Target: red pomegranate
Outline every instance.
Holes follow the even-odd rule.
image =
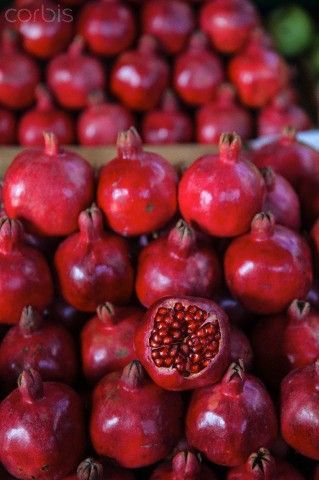
[[[254,28],[258,25],[259,21],[258,15],[254,6],[249,0],[215,0],[207,2],[202,8],[200,15],[200,23],[202,31],[208,35],[214,47],[221,52],[228,54],[236,52],[245,44]]]
[[[179,107],[177,100],[172,90],[166,90],[163,95],[160,108],[145,113],[142,123],[142,132],[143,140],[148,144],[153,144],[157,145],[162,144],[186,143],[191,141],[193,136],[193,129],[191,117]]]
[[[206,155],[196,160],[185,172],[179,185],[179,204],[181,212],[186,221],[199,227],[209,234],[220,237],[229,237],[239,235],[247,231],[254,215],[262,208],[265,191],[265,185],[262,177],[253,164],[246,160],[241,152],[241,141],[239,135],[235,134],[221,134],[219,146],[219,155]]]
[[[217,478],[211,469],[207,466],[201,463],[197,455],[189,450],[177,452],[172,459],[161,464],[157,467],[155,469],[150,477],[150,480],[216,480]]]
[[[304,298],[307,294],[312,282],[312,273],[311,254],[308,244],[299,234],[285,227],[275,224],[273,215],[269,213],[260,213],[254,217],[250,233],[233,240],[226,252],[224,262],[225,276],[228,287],[233,295],[237,297],[244,306],[253,312],[265,314],[278,313],[285,309],[296,298]]]
[[[173,80],[175,89],[185,103],[192,105],[202,105],[210,101],[214,98],[218,87],[223,80],[224,76],[223,68],[220,60],[214,53],[209,50],[207,39],[203,33],[197,32],[191,37],[188,48],[177,57],[175,61],[174,72],[174,76]]]
[[[40,71],[38,66],[33,59],[19,49],[17,45],[17,41],[15,36],[10,30],[5,30],[2,36],[0,44],[0,101],[3,106],[7,108],[17,110],[25,108],[31,105],[35,97],[35,90],[40,78]]]
[[[92,2],[86,2],[81,11],[78,20],[78,30],[80,34],[84,38],[92,52],[98,55],[108,56],[112,56],[116,55],[130,47],[134,39],[136,32],[135,20],[131,11],[125,3],[119,0],[96,0]]]
[[[41,311],[45,309],[52,301],[53,293],[53,288],[51,276],[49,268],[45,259],[40,252],[33,248],[26,245],[23,236],[23,230],[19,221],[10,219],[3,216],[0,220],[0,323],[9,324],[13,324],[19,322],[22,310],[25,305],[30,304]]]
[[[217,255],[211,247],[199,242],[193,229],[186,224],[183,220],[179,220],[176,225],[167,236],[161,237],[151,242],[144,248],[139,256],[136,279],[136,290],[139,301],[147,307],[165,296],[183,295],[188,296],[201,296],[205,298],[211,298],[221,279],[221,273]]]
[[[122,466],[129,468],[136,468],[150,465],[164,458],[168,455],[182,435],[182,423],[183,407],[182,400],[179,394],[161,389],[148,378],[139,362],[133,361],[122,372],[115,372],[104,377],[95,388],[93,395],[93,402],[90,426],[91,441],[96,452],[101,455],[110,457],[115,460]],[[105,398],[109,399],[105,403]]]
[[[319,398],[318,394],[319,388],[319,359],[316,363],[294,370],[286,376],[281,385],[281,432],[284,439],[289,445],[303,455],[318,461],[319,459],[319,432],[318,428],[319,420]]]
[[[231,467],[243,464],[250,453],[264,445],[269,447],[276,438],[277,428],[277,422],[274,407],[271,399],[263,385],[257,378],[244,372],[242,363],[238,362],[231,365],[220,383],[195,390],[192,395],[186,419],[186,432],[188,443],[203,453],[211,461],[217,464]]]
[[[227,474],[227,480],[277,480],[276,471],[276,466],[275,461],[268,450],[264,448],[260,448],[256,453],[252,453],[248,458],[246,462],[239,466],[230,469]]]
[[[209,103],[202,106],[196,113],[196,137],[198,142],[204,144],[218,144],[220,137],[223,132],[228,132],[235,131],[244,141],[252,137],[253,127],[252,117],[249,112],[238,104],[235,99],[235,92],[233,88],[230,84],[222,84],[218,90],[215,98]]]
[[[175,54],[181,51],[184,47],[190,35],[194,29],[195,24],[193,12],[190,6],[179,0],[151,0],[144,3],[142,13],[142,27],[144,33],[152,35],[159,40],[162,47],[170,54]]]
[[[100,60],[83,52],[84,44],[82,37],[76,37],[71,44],[66,53],[63,53],[53,58],[47,68],[47,83],[61,105],[66,108],[76,110],[86,108],[88,95],[95,90],[104,89],[106,84],[106,77],[104,67]]]
[[[116,307],[109,303],[105,303],[97,308],[97,315],[88,321],[85,325],[81,333],[82,368],[86,378],[91,382],[98,382],[105,374],[122,369],[135,358],[134,346],[133,342],[135,331],[141,320],[143,313],[142,309],[135,307]]]
[[[170,390],[188,390],[218,382],[230,362],[230,336],[228,319],[225,313],[212,301],[200,298],[190,297],[164,297],[152,305],[146,313],[142,322],[138,327],[135,336],[135,350],[138,358],[154,382],[163,388]]]
[[[52,321],[58,322],[64,326],[67,330],[74,334],[78,337],[79,331],[84,324],[89,318],[89,314],[82,312],[80,312],[73,307],[69,304],[58,294],[55,299],[49,313],[49,319]]]
[[[92,458],[87,458],[78,466],[76,474],[65,477],[64,480],[134,480],[134,474],[130,472],[130,471],[103,461],[103,463]]]
[[[63,478],[76,467],[84,450],[85,444],[85,434],[83,410],[81,401],[77,394],[68,386],[61,383],[49,382],[43,382],[38,372],[34,370],[25,370],[19,378],[18,387],[3,400],[0,405],[0,460],[10,473],[21,480],[28,480],[32,478],[38,478],[42,480],[57,480]]]
[[[78,215],[85,208],[91,204],[94,194],[94,172],[91,166],[79,155],[67,150],[60,149],[55,135],[51,133],[44,133],[45,149],[34,149],[26,150],[17,155],[5,174],[3,190],[3,197],[5,209],[8,215],[13,218],[21,218],[37,234],[51,236],[66,236],[76,230]]]
[[[289,463],[283,460],[276,459],[276,480],[305,480],[305,477]]]
[[[82,212],[79,217],[79,231],[65,239],[59,246],[56,252],[54,261],[62,294],[66,301],[78,310],[86,312],[94,312],[98,306],[107,301],[113,302],[117,304],[125,304],[130,298],[133,287],[133,269],[130,261],[128,247],[125,240],[113,234],[107,233],[103,230],[103,221],[101,212],[94,204],[92,207]]]
[[[223,288],[214,294],[213,299],[227,314],[232,324],[243,328],[250,324],[251,320],[251,313],[246,309],[243,306],[237,299],[233,297],[227,289]]]
[[[18,135],[20,144],[24,146],[34,147],[35,146],[43,146],[43,132],[52,132],[56,137],[59,143],[63,145],[72,144],[74,141],[74,137],[73,120],[69,114],[61,110],[59,110],[53,105],[52,98],[48,90],[43,85],[39,85],[36,90],[37,104],[35,108],[25,113],[20,119]]]
[[[1,108],[0,111],[0,145],[9,145],[15,143],[16,135],[16,120],[14,114],[8,110]]]
[[[99,146],[116,144],[117,138],[119,133],[130,128],[135,123],[133,115],[121,104],[110,102],[105,100],[103,92],[93,92],[89,97],[88,101],[89,105],[80,115],[78,119],[77,128],[79,143],[84,146]]]
[[[4,337],[0,346],[0,379],[1,383],[12,390],[16,384],[18,378],[22,371],[31,368],[38,370],[43,380],[54,381],[60,381],[64,383],[71,384],[75,382],[77,371],[77,365],[78,361],[73,340],[69,333],[61,326],[52,322],[44,321],[43,317],[32,306],[27,306],[22,311],[21,318],[19,324],[11,328]]]
[[[169,75],[168,65],[164,60],[157,52],[157,43],[153,37],[145,35],[140,40],[137,49],[125,52],[120,55],[114,64],[111,75],[111,91],[125,106],[133,110],[142,111],[146,111],[155,108],[159,101],[163,92],[168,85]]]
[[[177,175],[174,169],[163,157],[151,152],[145,152],[142,147],[142,141],[134,127],[122,133],[118,136],[117,148],[117,157],[103,167],[100,174],[97,197],[99,205],[103,211],[111,228],[122,235],[129,236],[135,236],[150,233],[164,226],[174,216],[177,205],[176,191],[177,181]]]
[[[245,333],[241,329],[234,325],[231,325],[230,332],[230,338],[231,360],[232,362],[236,362],[240,358],[243,362],[246,371],[251,370],[253,363],[253,351],[249,340]]]

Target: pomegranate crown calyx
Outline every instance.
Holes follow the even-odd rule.
[[[219,156],[220,160],[227,162],[233,163],[239,160],[242,144],[240,136],[234,132],[232,133],[225,133],[221,134],[219,141]]]
[[[311,308],[311,307],[310,303],[302,300],[295,299],[291,304],[288,309],[288,316],[293,320],[299,321],[304,319],[309,315]]]
[[[224,376],[222,382],[224,393],[231,396],[240,394],[242,392],[243,386],[245,379],[245,374],[244,363],[242,359],[240,359],[236,362],[233,362],[229,367]]]
[[[43,320],[43,318],[38,311],[31,306],[30,305],[23,308],[19,324],[20,329],[25,333],[29,334],[36,331],[41,327]]]
[[[144,384],[146,379],[146,374],[141,364],[138,360],[134,360],[126,366],[123,370],[120,380],[122,387],[129,390],[133,390],[138,388]]]
[[[196,236],[194,230],[181,218],[177,223],[175,227],[171,230],[168,236],[168,242],[170,250],[174,253],[178,255],[187,255],[192,249],[196,243]]]
[[[263,212],[256,214],[252,221],[251,228],[251,232],[253,236],[254,236],[256,240],[265,240],[269,238],[273,235],[275,226],[275,218],[271,212]]]
[[[32,403],[43,398],[44,395],[43,384],[40,374],[37,370],[31,369],[27,369],[22,372],[18,379],[18,387],[24,401],[28,403]]]
[[[93,203],[92,206],[85,210],[80,213],[78,222],[79,226],[80,233],[83,238],[87,243],[91,242],[100,238],[103,231],[103,218],[101,210]]]
[[[104,323],[106,325],[113,325],[116,323],[116,319],[115,308],[113,304],[109,302],[105,302],[104,304],[98,306],[97,309],[97,315],[100,321]]]
[[[23,226],[19,220],[11,219],[5,216],[0,218],[0,251],[8,252],[16,247],[22,239],[23,230]]]
[[[59,144],[58,140],[56,136],[53,132],[44,132],[43,134],[44,138],[45,150],[45,154],[49,156],[57,156],[59,152]]]
[[[77,476],[79,480],[102,480],[103,478],[103,467],[101,463],[92,458],[87,458],[80,464],[77,470]]]
[[[173,479],[176,480],[196,480],[201,470],[201,465],[196,455],[192,451],[186,450],[188,451],[183,451],[179,452],[174,456],[172,461]]]
[[[247,462],[247,467],[249,472],[254,472],[255,476],[256,476],[256,480],[272,480],[275,468],[275,464],[274,460],[269,451],[265,448],[260,448],[258,451],[250,455]]]
[[[142,140],[135,127],[131,126],[128,131],[123,131],[118,134],[117,143],[117,149],[119,157],[125,159],[135,158],[138,153],[142,151]]]

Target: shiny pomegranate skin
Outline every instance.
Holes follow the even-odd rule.
[[[78,31],[85,40],[93,53],[104,56],[112,56],[116,55],[130,47],[134,39],[136,32],[135,20],[131,11],[125,3],[119,0],[98,0],[91,2],[86,2],[81,11],[78,20]]]
[[[65,300],[78,310],[85,312],[94,312],[98,306],[107,301],[113,302],[117,304],[125,304],[130,298],[133,288],[133,269],[130,261],[128,247],[124,239],[103,230],[103,221],[101,212],[95,205],[80,213],[79,220],[79,231],[65,239],[59,246],[56,252],[54,261],[61,292]]]
[[[219,155],[206,155],[196,160],[185,172],[179,185],[179,206],[182,214],[186,221],[200,228],[211,235],[221,237],[230,237],[239,235],[247,231],[254,215],[262,208],[265,192],[265,186],[262,176],[252,163],[246,160],[241,151],[241,140],[237,134],[223,134],[220,139],[219,148]]]
[[[275,224],[273,215],[262,213],[255,216],[252,223],[251,232],[232,241],[225,254],[224,265],[225,276],[228,287],[232,294],[249,310],[256,313],[267,314],[279,313],[286,308],[296,298],[304,298],[310,289],[312,281],[312,271],[311,254],[308,244],[299,234],[285,227]]]
[[[20,50],[17,45],[17,40],[12,32],[5,30],[2,36],[0,47],[0,101],[3,106],[9,109],[18,110],[25,108],[31,105],[35,97],[35,90],[40,78],[40,71],[38,66],[34,60],[25,53]]]
[[[288,181],[284,177],[277,173],[270,167],[267,167],[261,170],[261,172],[264,178],[267,191],[263,206],[263,211],[272,213],[275,219],[276,223],[295,230],[299,230],[301,222],[300,204],[298,196],[296,192]]]
[[[18,154],[4,176],[3,197],[5,209],[9,217],[22,219],[34,233],[46,236],[65,236],[76,230],[78,217],[81,211],[92,203],[94,195],[94,171],[87,161],[77,154],[70,151],[59,148],[58,141],[54,134],[44,133],[45,143],[45,149],[36,148],[26,150]]]
[[[74,140],[74,130],[72,117],[67,113],[56,108],[53,103],[51,96],[47,89],[43,86],[39,85],[36,90],[37,104],[35,108],[25,113],[21,118],[19,124],[18,136],[20,145],[32,147],[43,145],[43,132],[52,132],[56,137],[59,143],[63,145],[73,144]]]
[[[119,56],[114,65],[111,74],[111,80],[110,87],[112,92],[120,101],[124,105],[128,108],[139,111],[146,111],[155,108],[159,101],[164,90],[167,88],[169,79],[169,69],[167,64],[163,58],[157,53],[157,44],[154,38],[146,35],[140,38],[137,49],[125,52]]]
[[[157,467],[155,469],[150,477],[150,480],[217,480],[217,478],[211,469],[207,466],[201,463],[198,457],[190,450],[177,452],[172,459],[164,462]]]
[[[53,295],[53,288],[50,270],[46,261],[42,254],[35,249],[25,244],[23,236],[23,230],[19,221],[11,220],[6,217],[2,217],[0,221],[0,323],[9,324],[13,324],[18,323],[24,306],[30,304],[41,311],[43,310],[51,303]]]
[[[135,331],[140,322],[144,312],[141,308],[135,307],[114,307],[111,303],[106,303],[97,307],[97,315],[92,318],[87,322],[82,330],[81,335],[82,366],[85,377],[91,382],[95,383],[108,373],[123,369],[125,366],[135,358],[134,346],[133,342]]]
[[[219,51],[226,54],[235,53],[244,46],[254,28],[258,25],[259,21],[257,12],[253,4],[248,0],[215,0],[207,2],[202,8],[200,15],[200,23],[202,31],[208,35],[214,47]]]
[[[143,32],[151,35],[158,39],[161,45],[167,53],[174,55],[182,50],[185,46],[190,35],[194,29],[195,23],[193,12],[190,6],[184,2],[179,0],[151,0],[144,3],[142,14],[142,24]]]
[[[244,366],[247,371],[251,370],[253,363],[253,351],[249,340],[245,333],[241,329],[234,325],[231,325],[230,332],[231,357],[231,362],[236,362],[240,358],[243,362]]]
[[[14,114],[8,110],[1,108],[0,111],[0,145],[10,145],[15,143],[16,135],[16,120]]]
[[[5,336],[0,345],[0,379],[1,383],[12,390],[16,385],[17,380],[22,371],[31,368],[38,370],[43,380],[47,381],[59,381],[63,383],[72,384],[76,380],[78,358],[76,354],[75,345],[72,338],[65,328],[55,323],[44,320],[40,314],[29,305],[23,309],[19,324],[12,327]]]
[[[48,85],[61,105],[65,108],[75,110],[86,108],[88,96],[92,91],[104,89],[106,85],[106,79],[105,68],[100,60],[90,55],[83,52],[84,42],[81,37],[76,37],[68,48],[67,52],[56,56],[49,63],[47,69],[47,81]]]
[[[244,372],[242,362],[231,364],[220,383],[195,390],[192,395],[186,418],[186,433],[187,439],[191,446],[203,453],[211,461],[219,465],[230,466],[238,466],[245,462],[250,452],[258,449],[262,445],[270,446],[276,437],[277,429],[277,422],[273,403],[263,384],[255,377]]]
[[[136,278],[136,290],[139,301],[147,308],[156,301],[165,296],[181,295],[186,296],[201,296],[205,298],[211,298],[221,279],[221,273],[218,258],[213,249],[199,242],[194,231],[181,219],[167,236],[158,238],[145,247],[139,255]]]
[[[246,461],[246,462],[239,466],[230,469],[227,474],[226,480],[277,480],[276,471],[276,466],[275,459],[273,458],[268,450],[264,448],[260,448],[257,452],[251,454]]]
[[[173,167],[162,157],[154,153],[143,151],[142,142],[135,128],[131,128],[127,131],[123,132],[119,135],[117,146],[117,157],[102,168],[99,179],[97,196],[98,204],[103,211],[110,226],[115,232],[125,236],[135,236],[150,233],[161,228],[174,216],[177,206],[177,174]]]
[[[196,118],[196,137],[198,142],[202,144],[218,144],[221,133],[235,131],[244,141],[252,137],[253,129],[252,117],[249,112],[238,104],[235,99],[235,92],[233,88],[230,84],[223,84],[218,90],[215,98],[209,103],[204,105],[197,111]]]
[[[165,297],[156,302],[149,308],[135,334],[135,350],[138,358],[155,383],[168,390],[188,390],[218,382],[229,364],[230,358],[230,335],[227,315],[211,300],[193,297]]]
[[[84,414],[80,397],[67,385],[54,382],[43,382],[38,372],[31,369],[23,372],[19,378],[18,387],[3,400],[0,405],[0,417],[1,421],[0,436],[0,459],[9,473],[22,480],[33,478],[44,480],[59,480],[73,470],[79,462],[85,446]]]
[[[91,441],[96,452],[101,455],[110,457],[126,468],[136,468],[150,465],[166,457],[182,435],[182,425],[183,405],[181,395],[175,392],[169,392],[160,388],[149,379],[138,361],[133,361],[121,372],[112,373],[104,377],[94,389],[90,429]],[[108,401],[104,402],[107,396]]]
[[[161,102],[161,107],[145,113],[142,123],[142,136],[145,143],[158,145],[163,144],[170,144],[191,142],[193,135],[193,127],[191,117],[179,107],[177,100],[174,94],[170,89],[164,92]]]
[[[184,102],[190,105],[202,105],[210,101],[214,98],[218,87],[223,80],[224,76],[223,68],[220,60],[208,47],[208,41],[204,34],[196,32],[191,38],[188,47],[176,58],[175,63],[173,76],[174,88]]]
[[[284,439],[291,447],[303,455],[317,461],[319,460],[319,432],[318,428],[319,420],[319,362],[317,359],[316,363],[294,370],[286,376],[281,385],[281,432]]]

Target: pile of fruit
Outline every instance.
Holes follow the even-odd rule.
[[[217,144],[220,134],[225,131],[237,131],[244,140],[260,135],[280,132],[283,126],[290,125],[300,130],[311,128],[311,120],[303,108],[298,105],[299,98],[294,85],[293,72],[284,59],[275,49],[270,38],[262,28],[261,19],[255,6],[250,0],[210,0],[206,2],[191,0],[149,0],[145,1],[101,0],[88,1],[78,0],[16,0],[1,13],[0,30],[2,36],[0,48],[0,144],[11,144],[17,142],[25,146],[42,145],[42,130],[54,132],[61,144],[102,145],[115,144],[118,132],[135,125],[141,132],[144,141],[150,144],[196,142]]]

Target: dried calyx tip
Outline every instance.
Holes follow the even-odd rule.
[[[267,466],[271,461],[271,457],[270,453],[267,449],[263,448],[260,448],[257,452],[252,454],[249,458],[249,462],[252,470],[259,470],[264,473]]]
[[[37,370],[31,369],[25,369],[21,374],[18,379],[18,387],[22,395],[23,399],[29,403],[31,403],[38,399],[42,399],[44,394],[43,387],[43,383],[40,374]]]
[[[291,304],[288,309],[288,313],[291,318],[297,319],[301,319],[305,317],[309,314],[311,307],[310,303],[303,300],[301,300],[295,299]]]
[[[273,234],[275,225],[275,218],[271,212],[263,212],[256,214],[252,221],[251,228],[252,233],[258,240],[262,240],[268,238]]]
[[[20,328],[26,333],[31,333],[38,330],[42,323],[43,319],[43,318],[38,311],[31,306],[30,305],[23,308],[19,324]]]
[[[139,152],[142,148],[142,141],[140,136],[134,126],[131,126],[127,131],[123,131],[119,133],[117,139],[117,143],[118,155],[124,158],[129,158],[135,153]]]
[[[173,458],[172,463],[172,467],[174,476],[174,480],[196,480],[201,470],[201,465],[197,457],[193,452],[188,450],[182,451],[177,453]]]
[[[103,467],[101,463],[92,458],[87,458],[80,464],[77,470],[77,476],[79,480],[102,480],[103,476]]]
[[[123,370],[121,377],[121,383],[124,387],[129,389],[133,389],[144,383],[145,377],[145,373],[143,368],[141,364],[138,360],[134,360],[126,366]]]
[[[109,323],[113,324],[113,323],[115,316],[115,309],[113,304],[109,302],[105,302],[104,304],[98,306],[97,309],[97,315],[99,319],[103,322],[107,324]]]
[[[45,153],[48,155],[53,156],[57,155],[59,151],[59,147],[58,140],[56,136],[53,132],[43,132],[45,147]]]
[[[219,146],[220,158],[225,161],[234,162],[238,160],[242,145],[240,136],[234,132],[232,133],[225,133],[221,134],[219,141]]]

